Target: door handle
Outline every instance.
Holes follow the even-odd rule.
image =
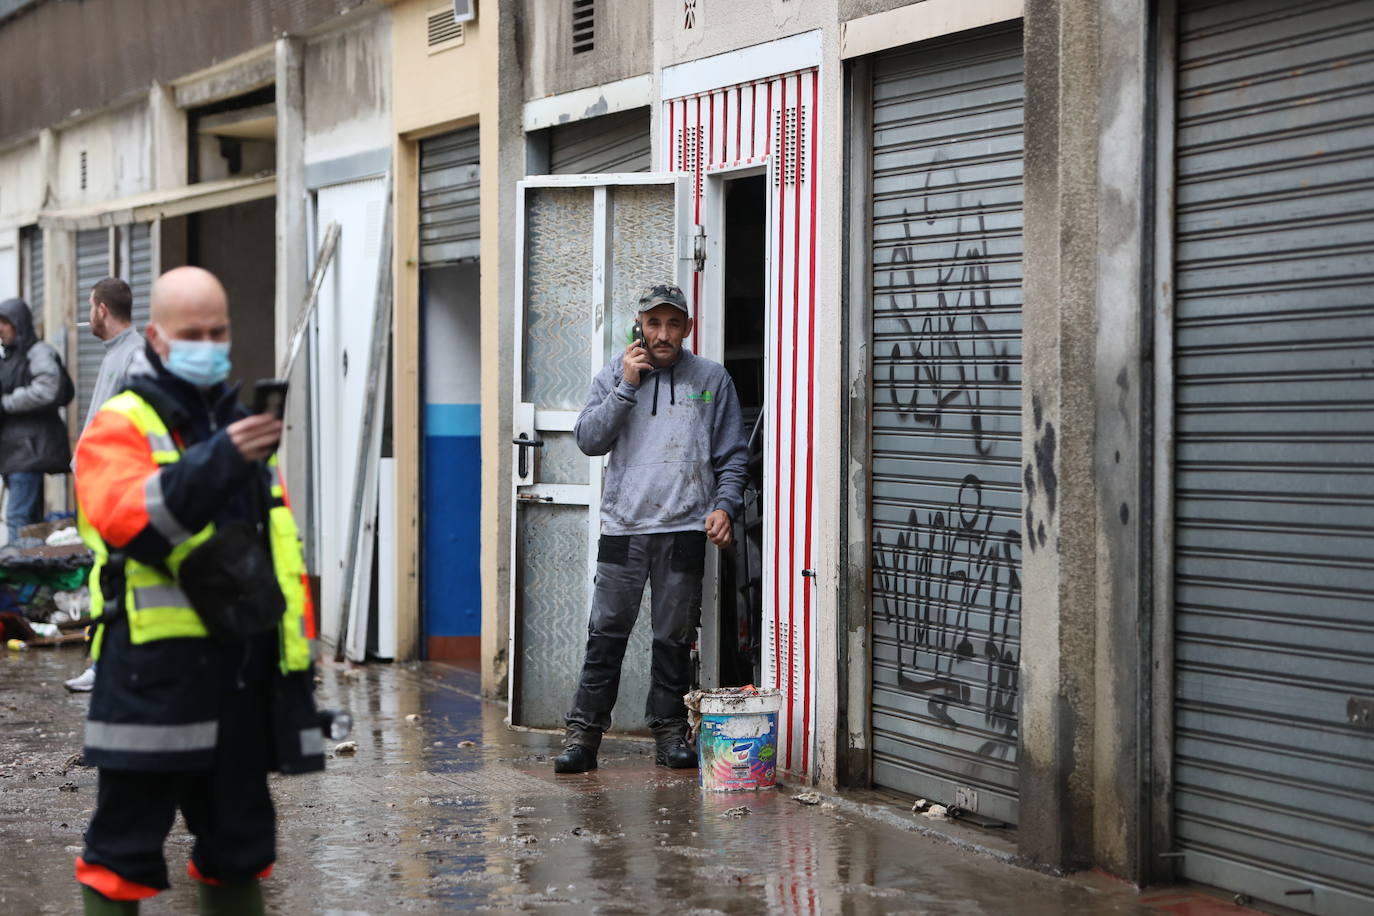
[[[543,448],[545,443],[539,439],[530,439],[527,434],[522,432],[519,436],[512,440],[513,444],[519,447],[518,460],[518,475],[522,480],[529,475],[528,448]]]

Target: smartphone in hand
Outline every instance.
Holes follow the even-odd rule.
[[[637,317],[633,326],[632,337],[635,344],[641,348],[647,349],[641,322]]]
[[[285,402],[289,385],[288,381],[280,379],[258,379],[254,385],[252,408],[254,414],[270,413],[278,419],[283,419]]]

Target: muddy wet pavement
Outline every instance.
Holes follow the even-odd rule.
[[[503,724],[504,708],[478,700],[475,673],[439,664],[418,663],[323,671],[320,705],[349,707],[355,716],[356,755],[329,759],[326,773],[272,780],[279,818],[277,871],[265,884],[269,912],[375,914],[467,910],[590,913],[715,913],[1142,914],[1160,911],[1122,887],[1049,878],[853,812],[846,804],[799,805],[791,790],[703,795],[693,772],[655,768],[650,743],[626,739],[605,742],[599,770],[580,776],[553,776],[550,759],[559,749],[556,735],[512,731]],[[69,762],[79,751],[87,697],[67,695],[60,683],[82,669],[79,650],[7,652],[0,660],[0,842],[8,857],[0,891],[0,914],[55,914],[81,911],[72,869],[95,798],[95,771]],[[194,913],[194,888],[183,870],[191,840],[179,820],[166,848],[174,888],[144,905],[144,913]]]

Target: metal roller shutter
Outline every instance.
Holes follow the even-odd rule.
[[[554,126],[549,132],[550,174],[577,174],[647,172],[651,167],[650,115],[648,107]]]
[[[1175,830],[1184,876],[1312,913],[1374,913],[1374,370],[1374,9],[1368,2],[1245,1],[1184,4],[1180,13],[1177,98],[1175,720],[1174,775]],[[1372,712],[1361,725],[1349,721],[1362,707]]]
[[[138,223],[128,227],[129,237],[129,264],[123,272],[126,280],[130,284],[133,299],[132,308],[133,327],[142,334],[149,319],[151,288],[153,281],[153,265],[151,241],[151,225],[146,223]]]
[[[41,323],[45,303],[44,292],[45,275],[44,270],[44,260],[43,235],[41,230],[26,229],[23,234],[23,242],[25,253],[24,297],[30,306],[36,324]]]
[[[76,335],[77,363],[74,374],[77,391],[76,404],[80,423],[84,422],[104,351],[103,343],[91,333],[89,321],[89,297],[93,286],[109,274],[109,230],[105,229],[80,230],[76,234],[76,285],[75,302],[77,322]]]
[[[1019,26],[906,49],[874,60],[872,193],[873,271],[872,361],[873,775],[881,786],[964,806],[986,817],[1013,823],[1017,820],[1021,509],[1021,465],[1022,39]]]
[[[420,259],[422,266],[474,259],[480,256],[480,204],[479,129],[472,127],[420,141]]]

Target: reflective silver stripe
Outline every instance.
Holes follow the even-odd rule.
[[[176,752],[210,750],[216,746],[218,722],[214,720],[174,725],[115,723],[91,720],[86,723],[85,746],[91,749],[118,751],[153,752]]]
[[[146,437],[151,449],[155,452],[178,452],[177,446],[171,435],[154,433],[149,432]]]
[[[136,610],[173,607],[183,608],[191,606],[189,599],[178,586],[170,584],[155,585],[134,588],[134,605]]]
[[[162,488],[161,471],[150,476],[145,484],[145,507],[153,527],[174,547],[190,538],[192,534],[184,529],[172,514],[166,505]]]
[[[299,734],[301,755],[306,757],[323,755],[324,751],[323,735],[321,729],[317,726],[310,728],[302,729]]]

